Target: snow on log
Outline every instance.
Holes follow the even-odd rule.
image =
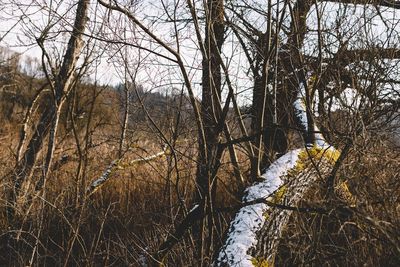
[[[297,95],[296,99],[293,104],[296,116],[297,116],[300,122],[300,123],[304,130],[308,131],[308,122],[306,110],[305,100],[305,89],[304,85],[300,82],[300,89]],[[327,143],[319,129],[315,124],[313,130],[315,133],[315,143],[318,147],[325,148],[329,148],[332,146],[328,143]]]
[[[253,257],[248,253],[249,249],[255,246],[257,241],[256,236],[257,233],[265,223],[265,218],[264,213],[269,207],[263,203],[259,203],[241,208],[234,219],[231,223],[227,239],[218,256],[216,266],[242,266],[244,267],[253,266]],[[286,175],[290,170],[294,168],[301,150],[297,149],[289,152],[281,157],[272,164],[262,176],[265,180],[250,187],[246,190],[243,198],[243,202],[249,202],[256,199],[263,198],[272,198],[274,193],[277,192],[283,183],[282,177]]]
[[[225,244],[220,251],[215,264],[217,266],[233,266],[237,267],[262,266],[269,266],[273,265],[278,245],[282,232],[290,217],[292,210],[285,210],[269,206],[263,203],[257,203],[257,204],[246,206],[240,209],[231,223]],[[326,149],[315,146],[311,148],[297,149],[289,152],[278,159],[267,169],[263,176],[265,180],[250,187],[246,190],[243,199],[244,203],[257,199],[264,198],[276,204],[283,204],[286,206],[296,207],[299,202],[307,191],[310,185],[314,183],[321,173],[326,174],[339,156],[339,152],[331,148]],[[315,164],[310,164],[312,159]],[[318,172],[314,165],[318,166]]]

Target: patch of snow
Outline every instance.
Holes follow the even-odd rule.
[[[325,149],[331,149],[335,150],[324,138],[318,127],[315,125],[314,124],[315,137],[315,145],[318,147]]]
[[[294,106],[296,114],[305,130],[307,129],[308,122],[306,112],[305,106],[303,100],[301,96],[298,96],[294,103]]]
[[[303,83],[300,83],[300,85],[299,92],[298,92],[296,100],[294,102],[295,113],[298,118],[299,118],[304,130],[307,130],[308,126],[308,122],[307,118],[306,109],[304,102],[305,94],[305,88]]]
[[[264,214],[268,207],[265,203],[258,203],[241,208],[234,219],[231,223],[228,237],[224,246],[219,253],[217,260],[217,266],[226,262],[229,266],[244,267],[248,267],[253,266],[252,260],[252,256],[247,253],[251,247],[256,246],[256,233],[260,230],[266,219]],[[297,149],[289,152],[281,157],[272,164],[262,176],[265,180],[250,187],[246,190],[242,201],[245,203],[254,200],[262,198],[268,199],[283,183],[281,177],[287,174],[289,170],[294,169],[300,153],[303,149]]]
[[[299,119],[304,129],[304,130],[308,130],[308,121],[306,112],[306,108],[304,102],[304,91],[305,89],[303,84],[301,82],[300,87],[300,89],[296,99],[294,103],[295,113],[296,115]],[[315,139],[315,145],[318,147],[323,148],[327,148],[325,149],[331,148],[331,144],[327,143],[319,129],[316,125],[314,125]]]
[[[245,195],[242,201],[247,202],[267,196],[274,192],[280,186],[282,182],[280,178],[288,173],[286,172],[294,167],[298,158],[298,154],[300,153],[301,149],[297,149],[287,153],[275,161],[266,171],[261,177],[266,180],[249,187],[245,191]]]

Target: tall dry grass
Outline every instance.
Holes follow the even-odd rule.
[[[90,183],[101,175],[111,161],[117,157],[117,145],[113,144],[113,131],[104,128],[94,135],[92,142],[100,144],[90,149],[83,184],[76,177],[79,161],[72,138],[63,141],[62,146],[57,149],[55,157],[58,159],[67,153],[69,158],[54,170],[44,189],[39,192],[34,190],[36,180],[40,173],[40,165],[36,170],[31,183],[25,185],[23,195],[20,200],[16,216],[11,220],[7,216],[7,191],[12,189],[12,182],[8,180],[1,180],[0,211],[0,266],[138,266],[142,258],[148,256],[157,249],[192,206],[195,193],[196,141],[185,138],[176,145],[177,164],[175,165],[172,154],[149,162],[117,168],[112,174],[110,180],[90,196],[85,196],[84,191]],[[136,133],[135,146],[123,157],[123,162],[145,157],[158,152],[163,148],[148,132]],[[189,266],[195,263],[194,246],[189,233],[168,256],[165,262],[175,266]],[[218,205],[223,206],[233,202],[236,193],[231,181],[233,172],[228,162],[223,162],[219,176],[221,181]],[[1,151],[2,177],[12,170],[14,162],[12,152],[15,145],[15,129],[9,129],[3,136]],[[230,221],[227,217],[225,225]]]

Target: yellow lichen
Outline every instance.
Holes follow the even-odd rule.
[[[287,189],[286,185],[283,185],[275,191],[273,195],[271,197],[267,198],[267,200],[273,203],[278,204],[282,201],[283,197],[286,195]],[[264,218],[267,220],[268,220],[272,212],[272,210],[270,209],[266,209],[263,213]]]
[[[297,164],[300,164],[302,160],[303,161],[309,159],[319,160],[323,158],[326,159],[333,164],[337,161],[340,155],[339,151],[335,149],[325,149],[314,145],[314,146],[308,149],[306,149],[301,152],[300,151],[299,158],[300,162]]]
[[[351,206],[355,206],[355,198],[349,189],[347,182],[348,181],[343,181],[337,185],[336,190],[339,196],[340,197],[344,200],[346,200],[350,205]]]
[[[317,80],[317,76],[315,74],[313,75],[309,78],[307,82],[307,86],[310,88],[314,87],[315,81]]]
[[[296,163],[296,164],[293,170],[296,173],[298,173],[304,170],[306,166],[307,165],[305,165],[303,160],[298,160]]]
[[[287,191],[287,187],[284,185],[282,186],[274,193],[273,200],[274,203],[278,203],[281,202],[281,201],[285,195]]]
[[[295,165],[292,169],[288,170],[287,175],[290,177],[294,177],[305,170],[309,164],[309,160],[311,159],[315,161],[320,161],[318,160],[324,159],[333,164],[337,161],[340,155],[339,151],[332,148],[328,149],[322,148],[315,145],[312,147],[307,149],[303,149],[299,154],[298,159]]]
[[[258,267],[269,267],[274,265],[272,263],[271,265],[268,261],[268,260],[260,258],[252,258],[251,261],[253,265],[253,266]]]

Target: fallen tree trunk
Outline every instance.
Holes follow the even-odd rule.
[[[304,101],[304,89],[300,86],[297,98],[293,104],[300,126],[307,132],[315,133],[313,144],[306,144],[305,148],[290,151],[271,164],[271,165],[262,176],[263,181],[252,186],[246,190],[242,201],[247,202],[262,198],[277,204],[297,208],[311,187],[319,180],[326,180],[340,157],[340,152],[327,143],[317,127],[312,123],[313,130],[309,128],[308,118]],[[278,246],[284,230],[291,216],[294,211],[289,209],[279,209],[263,203],[258,203],[253,205],[246,206],[240,209],[230,226],[226,240],[218,255],[214,264],[216,266],[273,266],[278,250]]]
[[[220,251],[215,264],[217,266],[258,266],[262,263],[273,264],[282,231],[289,220],[290,216],[295,211],[287,209],[281,209],[262,203],[258,203],[241,208],[232,222],[229,231],[225,244]],[[319,177],[326,177],[335,162],[339,156],[339,152],[331,148],[320,148],[316,147],[292,150],[280,158],[271,165],[262,177],[266,180],[256,184],[247,189],[243,198],[243,202],[249,202],[255,199],[264,198],[274,203],[286,206],[297,207],[310,186],[317,181]]]
[[[168,154],[169,152],[167,148],[169,147],[165,145],[162,151],[146,157],[143,157],[129,161],[125,162],[122,162],[123,157],[124,153],[117,159],[112,161],[105,170],[100,177],[95,180],[87,187],[86,192],[89,197],[92,194],[96,191],[111,178],[111,174],[115,172],[118,169],[122,169],[127,167],[134,166],[139,164],[146,163],[151,161],[162,157]]]

